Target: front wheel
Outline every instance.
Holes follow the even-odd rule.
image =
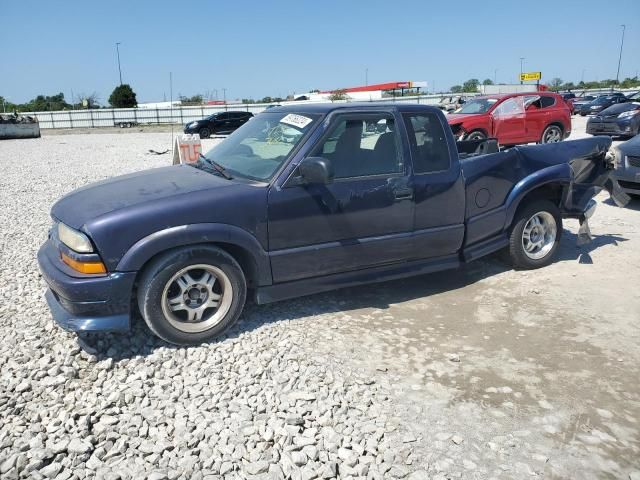
[[[549,125],[544,129],[540,142],[541,144],[556,143],[562,141],[563,131],[559,126],[555,125]]]
[[[246,281],[241,268],[233,258],[224,251],[215,247],[202,246],[184,248],[169,252],[152,261],[145,269],[140,279],[137,298],[139,308],[146,323],[152,332],[168,342],[180,345],[187,345],[200,343],[218,336],[235,324],[243,308],[246,297]]]
[[[546,266],[550,264],[558,247],[562,233],[562,220],[559,208],[549,200],[538,200],[530,203],[520,210],[517,214],[510,234],[508,251],[511,262],[518,269],[534,269]]]
[[[211,133],[210,129],[206,127],[204,127],[199,130],[199,135],[201,139],[205,139],[210,137]]]
[[[469,141],[478,140],[483,140],[487,138],[487,136],[481,131],[476,130],[469,133],[465,139],[465,140]]]

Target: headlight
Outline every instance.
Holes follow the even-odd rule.
[[[639,113],[640,113],[640,110],[631,110],[629,111],[623,112],[617,116],[619,117],[617,118],[624,118],[633,116]]]
[[[591,105],[590,109],[597,109],[600,107],[598,106],[594,106],[596,105],[592,106]]]
[[[58,236],[61,242],[71,249],[79,253],[93,253],[93,247],[88,237],[79,231],[75,230],[60,222],[58,225]]]

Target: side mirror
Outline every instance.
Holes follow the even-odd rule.
[[[299,164],[298,169],[300,176],[304,183],[309,184],[327,184],[333,182],[334,173],[332,164],[330,160],[322,157],[307,157]]]

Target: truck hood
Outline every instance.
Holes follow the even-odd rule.
[[[207,189],[225,189],[237,183],[187,165],[180,165],[153,169],[116,177],[88,185],[72,192],[60,199],[52,208],[52,216],[75,229],[82,229],[87,223],[112,212],[133,207],[142,204],[162,201],[168,198],[191,193]]]

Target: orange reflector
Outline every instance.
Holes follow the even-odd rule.
[[[61,257],[62,261],[73,269],[81,273],[88,274],[101,274],[106,273],[106,268],[102,262],[84,262],[78,261],[68,256],[61,252]]]

